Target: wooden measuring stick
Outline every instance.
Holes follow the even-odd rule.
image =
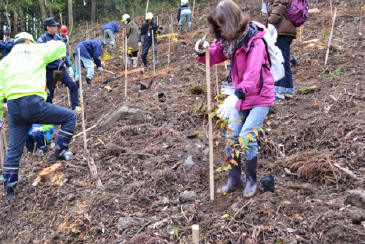
[[[333,31],[335,23],[337,11],[337,8],[335,8],[335,12],[334,15],[331,29],[330,36],[328,44],[328,46],[325,59],[325,65],[327,65],[327,64],[329,53],[330,46],[333,33]]]
[[[193,2],[193,6],[191,18],[193,18],[193,16],[195,5],[195,0]]]
[[[145,13],[145,17],[147,14],[148,10],[149,0],[147,0],[146,10]]]
[[[83,95],[82,82],[81,67],[81,63],[80,48],[78,48],[78,58],[79,74],[79,82],[80,94],[80,98],[81,104],[80,102],[81,107],[82,123],[84,142],[84,149],[86,153],[88,152],[87,147],[86,133],[85,126],[84,109]]]
[[[210,200],[214,200],[214,177],[213,158],[213,149],[212,122],[212,118],[210,117],[211,113],[211,91],[210,74],[210,70],[209,45],[206,49],[206,70],[207,90],[207,106],[209,125],[209,139],[209,158],[210,178]]]
[[[216,80],[216,84],[217,96],[219,94],[219,90],[218,79],[217,69],[217,65],[215,65],[215,70]]]
[[[127,42],[127,37],[125,34],[125,97],[127,97],[127,69],[128,69],[127,65],[127,61],[128,57],[127,52],[128,47]]]
[[[153,57],[153,65],[154,73],[153,73],[155,76],[155,52],[154,37],[154,32],[152,29],[152,43]]]
[[[195,244],[199,244],[199,225],[192,225],[192,243]]]

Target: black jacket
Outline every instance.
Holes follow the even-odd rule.
[[[180,21],[180,15],[182,11],[182,10],[186,9],[190,9],[189,8],[187,4],[186,4],[182,5],[182,6],[178,8],[177,13],[177,21]]]
[[[156,37],[155,35],[160,33],[159,28],[159,27],[155,21],[153,19],[150,23],[147,21],[144,22],[141,27],[140,33],[138,37],[138,42],[142,42],[141,41],[142,36],[146,36],[144,38],[144,42],[152,42],[152,30],[154,34],[154,41],[156,41]]]

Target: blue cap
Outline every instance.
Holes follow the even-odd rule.
[[[48,26],[57,26],[60,24],[56,22],[54,18],[55,17],[50,17],[48,18],[47,18],[43,21],[44,27],[45,28]]]

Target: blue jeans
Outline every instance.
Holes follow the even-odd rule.
[[[146,67],[148,63],[147,58],[148,53],[149,49],[152,45],[152,41],[150,42],[143,42],[143,48],[141,56],[143,62]],[[155,65],[157,62],[157,55],[156,42],[154,42],[154,49]]]
[[[87,69],[87,73],[86,77],[90,79],[90,80],[93,78],[94,74],[94,63],[92,59],[89,59],[81,56],[81,66],[83,66]],[[79,81],[79,77],[81,73],[82,75],[82,67],[79,67],[78,59],[78,55],[76,54],[74,54],[75,63],[76,71],[75,77],[75,81]]]
[[[185,9],[181,12],[179,22],[179,26],[182,26],[183,25],[185,20],[186,20],[186,23],[189,27],[191,24],[191,10],[189,9]]]
[[[290,46],[293,40],[293,37],[281,35],[279,35],[277,39],[277,41],[276,45],[281,51],[283,55],[284,60],[285,76],[284,78],[276,82],[275,83],[275,92],[278,93],[286,93],[295,94],[295,90],[293,82],[291,69],[290,66]]]
[[[228,127],[228,131],[226,135],[226,156],[229,157],[232,152],[232,145],[239,145],[239,138],[242,138],[244,143],[249,133],[251,134],[253,141],[249,141],[247,145],[248,149],[243,149],[245,156],[246,160],[250,160],[257,156],[258,148],[256,134],[252,132],[254,128],[261,127],[271,107],[265,107],[255,107],[251,109],[239,111],[235,108],[233,110],[230,116],[229,121],[231,122]],[[238,149],[242,152],[241,148],[235,147]]]
[[[3,173],[6,174],[17,174],[19,169],[19,162],[24,149],[25,142],[32,124],[61,124],[61,129],[72,132],[75,130],[76,120],[76,116],[74,112],[66,108],[45,102],[42,97],[35,95],[31,95],[16,99],[7,101],[9,120],[9,141],[8,152],[5,158]]]
[[[73,108],[74,110],[76,106],[79,106],[78,93],[78,89],[77,85],[73,79],[70,76],[64,67],[59,68],[64,72],[61,82],[69,88],[71,95],[72,110]],[[55,87],[57,82],[58,81],[53,78],[53,71],[55,70],[50,69],[46,69],[46,77],[47,81],[46,83],[47,87],[49,90],[50,94],[47,98],[47,102],[53,103],[52,102],[54,95]]]

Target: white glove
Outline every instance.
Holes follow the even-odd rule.
[[[102,67],[98,67],[98,70],[101,72],[103,72],[103,68]]]
[[[205,41],[203,43],[204,50],[200,49],[199,50],[199,46],[202,41],[200,38],[197,42],[196,41],[195,48],[196,52],[201,53],[205,53],[205,48],[209,47],[209,42]]]
[[[3,128],[4,127],[4,123],[1,117],[0,120],[0,128]]]
[[[217,112],[219,118],[220,117],[222,119],[229,119],[232,109],[234,109],[239,99],[238,98],[236,95],[232,94],[233,95],[228,96],[225,100],[223,104],[221,105],[220,106]]]
[[[268,24],[268,30],[270,34],[271,35],[274,42],[275,43],[277,42],[277,38],[278,34],[277,36],[277,31],[274,25],[270,24]]]
[[[35,133],[39,131],[41,131],[41,127],[33,127],[32,132]]]
[[[139,47],[141,47],[141,42],[138,42]]]
[[[72,67],[69,67],[68,70],[69,75],[72,77],[74,77],[74,73]]]

